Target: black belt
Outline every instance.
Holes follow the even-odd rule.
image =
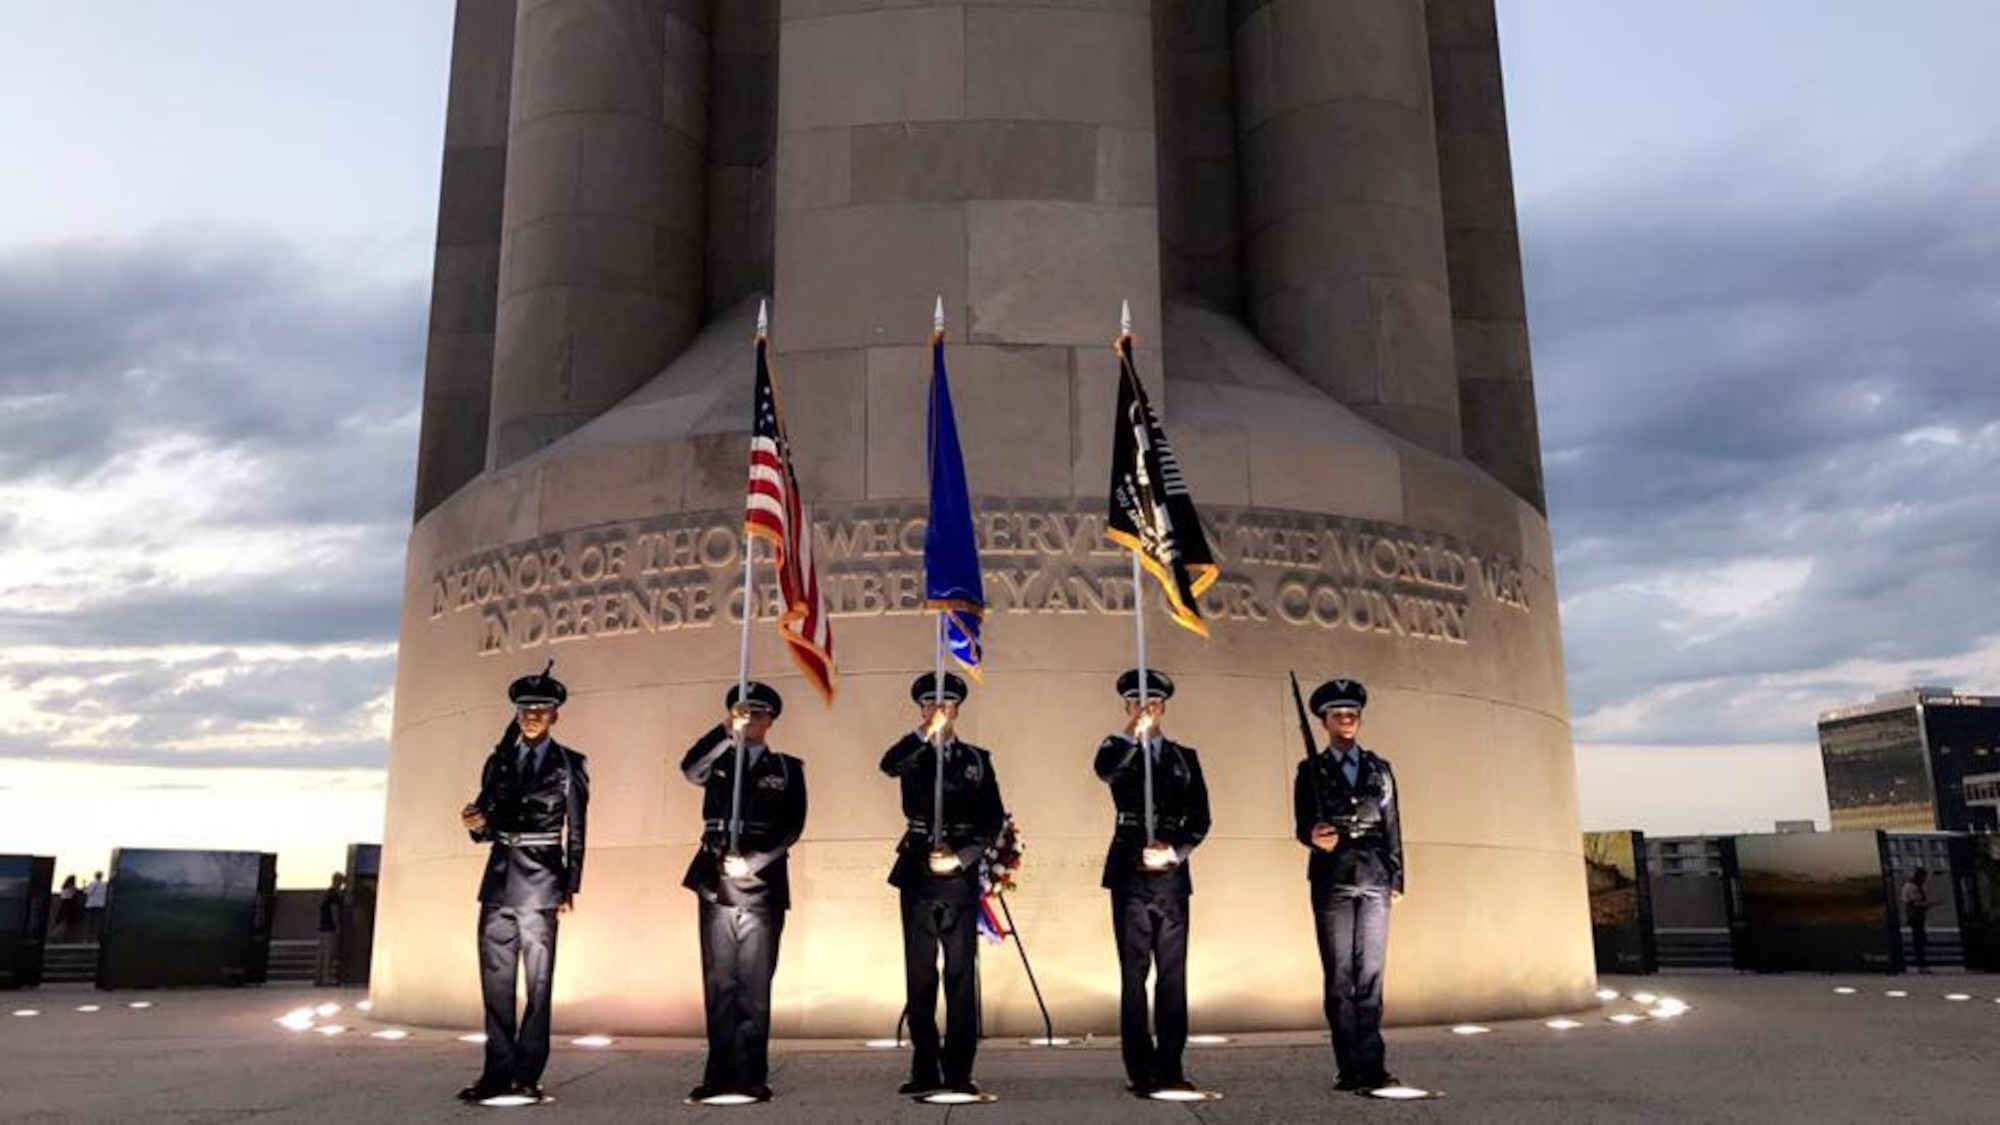
[[[743,820],[738,825],[738,832],[745,834],[771,831],[771,825],[766,822]],[[704,821],[704,831],[715,832],[727,832],[731,826],[727,819],[708,819]]]
[[[977,826],[969,823],[948,823],[943,825],[944,835],[976,835]],[[927,834],[931,831],[929,821],[920,818],[906,818],[907,831]]]
[[[545,832],[524,832],[520,833],[498,832],[493,834],[494,842],[511,847],[559,846],[562,842],[561,832],[547,831]]]
[[[1141,814],[1121,812],[1116,815],[1116,824],[1120,827],[1144,827],[1144,819]],[[1178,828],[1184,824],[1186,817],[1177,815],[1171,816],[1156,814],[1154,818],[1156,828],[1162,826]]]

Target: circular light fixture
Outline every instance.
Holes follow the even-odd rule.
[[[1491,1032],[1491,1028],[1475,1024],[1462,1024],[1451,1027],[1452,1034],[1465,1036],[1486,1034]]]
[[[1833,991],[1839,995],[1853,995],[1857,993],[1857,989],[1849,986],[1838,986]]]
[[[27,1008],[16,1009],[12,1012],[12,1016],[25,1018],[38,1016],[42,1013],[37,1009]]]
[[[329,1002],[321,1004],[314,1009],[315,1013],[321,1017],[330,1017],[339,1013],[342,1009],[341,1005]]]
[[[291,1012],[273,1021],[278,1025],[296,1033],[312,1030],[314,1016],[313,1009],[303,1008]]]
[[[1883,994],[1890,998],[1906,998],[1909,994],[1904,990],[1888,990]]]
[[[458,1037],[458,1041],[471,1044],[482,1044],[486,1042],[486,1034],[474,1032],[462,1035]]]
[[[329,1037],[343,1034],[347,1029],[341,1025],[329,1024],[315,1027],[313,1030],[320,1035]]]
[[[615,1041],[611,1036],[600,1034],[588,1034],[571,1040],[572,1045],[590,1048],[599,1048],[611,1046]]]
[[[864,1046],[871,1049],[899,1049],[905,1045],[899,1039],[887,1038],[885,1039],[873,1039],[865,1041]]]
[[[149,1001],[133,1001],[126,1005],[128,1009],[135,1010],[147,1010],[153,1008],[153,1003]]]
[[[481,1100],[478,1104],[485,1107],[504,1108],[518,1108],[539,1104],[538,1099],[522,1094],[512,1093],[498,1095]]]
[[[1186,1042],[1191,1045],[1216,1045],[1227,1044],[1233,1040],[1230,1036],[1218,1034],[1200,1034],[1189,1036]]]
[[[1955,1002],[1962,1002],[1969,1001],[1973,998],[1968,994],[1962,993],[1951,993],[1944,996],[1944,1000]]]
[[[710,1106],[721,1106],[726,1107],[756,1104],[758,1099],[748,1094],[731,1092],[715,1094],[699,1100],[699,1104]]]
[[[991,1103],[998,1100],[996,1095],[983,1092],[974,1093],[965,1091],[947,1090],[939,1090],[916,1099],[924,1103],[935,1105],[962,1105]]]
[[[1605,1002],[1614,1001],[1620,998],[1620,992],[1608,988],[1598,990],[1595,995],[1599,1000]]]
[[[356,1009],[363,1012],[372,1012],[372,1000],[362,1000],[355,1004]]]
[[[1645,1020],[1646,1016],[1630,1013],[1619,1013],[1607,1017],[1607,1021],[1623,1026],[1628,1026]]]
[[[1201,1102],[1219,1100],[1221,1095],[1215,1091],[1187,1088],[1170,1088],[1151,1091],[1147,1096],[1151,1100],[1180,1103]]]
[[[1630,998],[1636,1003],[1643,1005],[1649,1005],[1655,1002],[1658,998],[1656,994],[1646,991],[1632,993]]]
[[[401,1029],[384,1029],[372,1033],[373,1038],[391,1041],[398,1041],[408,1038],[409,1033]]]
[[[1582,1026],[1581,1022],[1567,1018],[1555,1018],[1545,1022],[1544,1026],[1557,1031],[1568,1031]]]
[[[80,1013],[96,1013],[102,1010],[99,1004],[86,1004],[77,1007],[75,1010]]]
[[[1368,1091],[1369,1096],[1387,1100],[1421,1100],[1438,1098],[1442,1096],[1439,1092],[1405,1085],[1384,1086]]]
[[[1026,1045],[1046,1047],[1061,1047],[1070,1045],[1074,1042],[1070,1037],[1038,1037],[1025,1040]],[[1192,1036],[1188,1042],[1195,1042]]]

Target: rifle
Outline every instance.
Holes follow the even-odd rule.
[[[1305,756],[1309,761],[1317,755],[1318,750],[1295,672],[1290,672],[1290,686],[1305,749]]]

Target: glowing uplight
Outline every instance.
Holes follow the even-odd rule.
[[[1435,1092],[1421,1088],[1402,1085],[1382,1087],[1369,1091],[1369,1096],[1389,1100],[1418,1100],[1435,1098],[1441,1095]]]
[[[1232,1041],[1231,1037],[1219,1034],[1200,1034],[1188,1036],[1187,1043],[1193,1045],[1217,1045],[1226,1044]]]
[[[1596,992],[1596,997],[1601,1001],[1607,1002],[1614,1001],[1620,998],[1620,992],[1610,989],[1601,989]]]
[[[599,1048],[611,1046],[615,1040],[610,1036],[602,1034],[591,1034],[571,1039],[572,1045],[590,1048]]]
[[[25,1008],[13,1010],[12,1016],[25,1018],[38,1016],[42,1013],[37,1009]]]
[[[1962,1002],[1969,1001],[1973,998],[1968,994],[1962,993],[1951,993],[1944,996],[1944,1000],[1955,1002]]]
[[[1853,995],[1857,993],[1857,989],[1849,986],[1840,986],[1833,989],[1836,994],[1843,995]]]
[[[1655,1002],[1658,998],[1654,993],[1642,991],[1631,994],[1631,999],[1636,1003],[1643,1005],[1649,1005]]]
[[[1671,1017],[1683,1014],[1689,1010],[1689,1004],[1677,998],[1669,996],[1661,996],[1653,1008],[1649,1009],[1649,1014],[1655,1017]]]
[[[1486,1034],[1491,1032],[1491,1028],[1485,1026],[1473,1024],[1461,1024],[1454,1026],[1450,1029],[1453,1034],[1466,1036]]]
[[[334,1003],[323,1003],[313,1010],[319,1017],[330,1017],[339,1013],[342,1009],[341,1005]]]
[[[407,1038],[410,1033],[401,1029],[384,1029],[372,1033],[373,1038],[391,1041],[399,1041]]]
[[[1215,1092],[1197,1089],[1187,1089],[1170,1088],[1155,1090],[1148,1094],[1149,1099],[1166,1102],[1200,1102],[1218,1100],[1221,1095]]]
[[[873,1049],[898,1049],[905,1045],[902,1041],[891,1038],[883,1038],[881,1039],[873,1039],[865,1041],[864,1046]]]
[[[336,1036],[346,1032],[347,1028],[341,1025],[323,1025],[312,1028],[315,1032],[323,1036]]]
[[[356,1009],[362,1012],[372,1012],[372,1000],[362,1000],[355,1004]]]
[[[1623,1026],[1628,1026],[1645,1020],[1646,1016],[1630,1013],[1620,1013],[1607,1017],[1608,1021]]]
[[[483,1099],[479,1102],[480,1106],[499,1108],[519,1108],[538,1104],[537,1099],[523,1094],[509,1093]]]
[[[997,1100],[994,1095],[954,1090],[942,1090],[922,1096],[919,1100],[927,1104],[940,1105],[962,1105],[986,1103]]]
[[[154,1007],[151,1001],[133,1001],[126,1005],[128,1009],[135,1010],[146,1010]]]
[[[1544,1026],[1557,1031],[1568,1031],[1582,1026],[1581,1022],[1567,1018],[1557,1018],[1546,1021]]]
[[[75,1010],[80,1013],[96,1013],[102,1010],[99,1004],[86,1004],[77,1007]]]
[[[1028,1046],[1059,1047],[1071,1045],[1074,1041],[1068,1037],[1037,1037],[1024,1041]],[[1191,1037],[1190,1042],[1194,1041]]]
[[[274,1020],[276,1024],[294,1032],[303,1032],[311,1029],[314,1021],[314,1011],[310,1008],[300,1008],[292,1011]]]
[[[1904,990],[1887,990],[1884,995],[1891,998],[1906,998],[1909,994]]]
[[[758,1099],[748,1094],[729,1092],[715,1094],[699,1100],[701,1104],[711,1106],[739,1106],[755,1104]]]
[[[486,1042],[486,1035],[483,1033],[469,1033],[458,1037],[458,1041],[471,1044],[482,1044]]]
[[[1684,1014],[1686,1008],[1672,1008],[1661,1006],[1656,1006],[1649,1009],[1646,1014],[1650,1017],[1657,1020],[1673,1019]]]

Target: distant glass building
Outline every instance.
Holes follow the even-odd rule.
[[[1948,688],[1922,687],[1880,695],[1874,702],[1822,713],[1817,726],[1833,830],[1876,829],[1900,832],[1957,831],[1993,832],[2000,829],[2000,696],[1962,696]]]

